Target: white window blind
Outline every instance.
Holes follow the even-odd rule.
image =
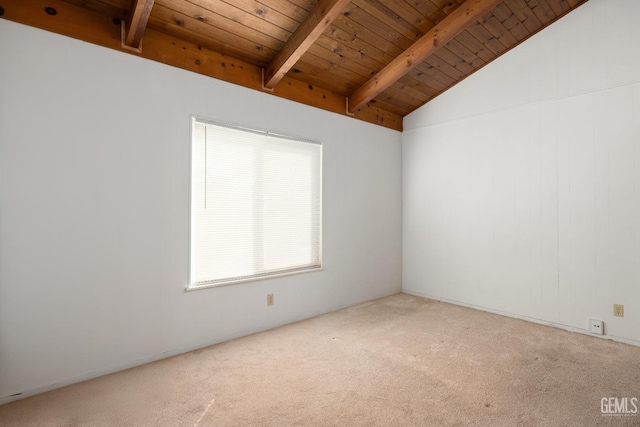
[[[212,286],[276,275],[306,271],[321,268],[321,193],[322,143],[227,124],[211,122],[193,118],[192,138],[191,235],[191,273],[190,288]]]

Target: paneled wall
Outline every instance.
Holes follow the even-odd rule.
[[[23,396],[333,310],[401,291],[401,133],[166,66],[0,19],[0,405],[19,392]],[[188,278],[190,115],[232,122],[306,137],[324,142],[323,183],[323,271],[185,293]],[[266,307],[266,294],[275,294],[275,306]]]
[[[431,297],[583,331],[588,328],[588,318],[604,319],[606,336],[640,345],[640,28],[637,24],[640,2],[633,0],[592,0],[406,118],[403,136],[403,291]],[[613,304],[625,304],[625,318],[613,317]]]

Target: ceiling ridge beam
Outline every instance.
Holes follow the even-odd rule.
[[[379,72],[349,96],[348,112],[353,112],[373,99],[422,62],[480,18],[503,0],[468,0],[419,39],[410,47],[392,61]]]
[[[277,84],[281,80],[300,58],[319,37],[350,2],[352,0],[320,0],[316,7],[311,11],[290,37],[284,44],[270,63],[266,67],[264,75],[264,88],[273,89]]]
[[[129,11],[128,18],[126,22],[124,42],[124,45],[136,49],[140,49],[143,35],[147,25],[155,0],[133,0],[132,4]]]

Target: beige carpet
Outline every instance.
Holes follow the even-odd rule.
[[[282,426],[303,425],[326,426],[470,426],[623,426],[640,425],[640,416],[602,416],[601,397],[640,397],[640,348],[564,331],[443,303],[400,294],[286,326],[235,340],[0,406],[0,426]]]

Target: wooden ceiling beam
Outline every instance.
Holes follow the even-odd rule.
[[[301,57],[318,38],[349,3],[352,0],[321,0],[316,6],[308,15],[278,52],[265,69],[264,80],[264,87],[272,90]]]
[[[148,22],[155,0],[133,0],[129,12],[126,22],[124,42],[126,46],[136,49],[140,49],[142,38]]]
[[[492,9],[504,0],[468,0],[460,6],[386,66],[378,73],[359,88],[349,97],[348,106],[348,111],[353,112],[373,99],[410,71],[416,67],[441,47],[445,45],[477,20],[481,19],[483,15]]]
[[[64,0],[1,0],[3,13],[0,19],[5,19],[49,31],[162,63],[225,81],[297,102],[378,125],[400,131],[402,130],[402,115],[378,107],[373,103],[364,106],[351,115],[346,113],[346,97],[323,88],[286,76],[281,83],[273,91],[265,92],[262,86],[261,73],[263,68],[234,58],[150,28],[145,31],[145,51],[136,51],[125,48],[121,44],[119,19],[77,5]]]

